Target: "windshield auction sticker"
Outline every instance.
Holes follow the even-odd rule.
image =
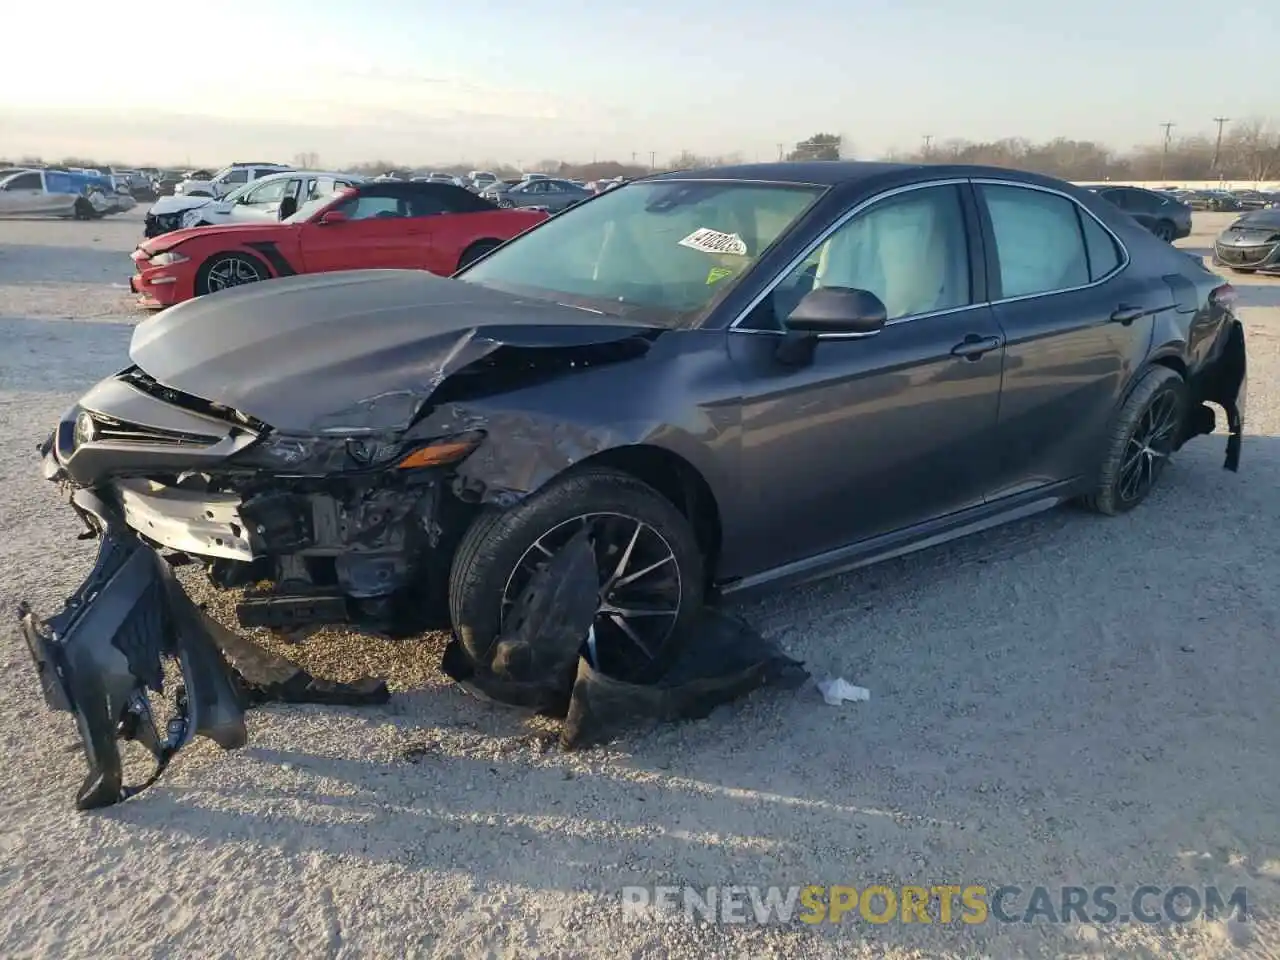
[[[736,234],[726,233],[707,228],[700,228],[683,239],[678,244],[709,254],[725,254],[737,256],[748,256],[747,246],[744,240]]]

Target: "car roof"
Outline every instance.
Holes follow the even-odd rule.
[[[297,170],[290,169],[278,171],[250,182],[258,184],[277,179],[290,179],[296,177],[332,177],[348,179],[358,182],[362,182],[369,179],[363,175],[344,172],[329,171]]]
[[[901,163],[872,161],[784,161],[675,171],[644,178],[636,182],[689,180],[694,179],[789,184],[837,188],[856,186],[876,187],[887,181],[899,184],[957,178],[985,178],[1036,185],[1059,190],[1075,186],[1062,179],[1024,170],[986,165]]]
[[[785,161],[781,162],[734,165],[673,171],[645,178],[649,180],[706,179],[787,183],[832,186],[849,183],[875,176],[905,171],[924,166],[919,164],[861,161]]]

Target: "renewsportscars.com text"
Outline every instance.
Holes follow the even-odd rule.
[[[993,921],[1005,924],[1061,923],[1119,924],[1132,923],[1188,923],[1202,918],[1247,920],[1246,888],[1236,887],[1227,894],[1215,887],[1141,885],[1124,889],[1112,885],[1084,886],[1048,886],[931,884],[892,886],[877,884],[860,887],[850,885],[771,887],[730,885],[694,888],[671,886],[622,888],[622,911],[629,920],[674,917],[723,923],[788,924],[858,923],[881,924],[985,924]]]

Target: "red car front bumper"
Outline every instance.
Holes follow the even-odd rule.
[[[138,296],[139,306],[148,309],[161,309],[195,297],[195,265],[188,261],[156,267],[138,250],[132,255],[137,271],[129,280],[130,290]]]

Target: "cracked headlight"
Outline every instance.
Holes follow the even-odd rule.
[[[163,267],[176,265],[187,261],[189,258],[175,251],[166,251],[152,256],[148,261],[149,265],[155,267]]]
[[[278,471],[284,474],[319,476],[342,472],[381,468],[394,464],[400,469],[413,469],[444,465],[460,461],[472,452],[485,436],[481,431],[438,438],[424,442],[406,443],[398,437],[344,436],[307,437],[271,435],[232,458],[236,464]]]

